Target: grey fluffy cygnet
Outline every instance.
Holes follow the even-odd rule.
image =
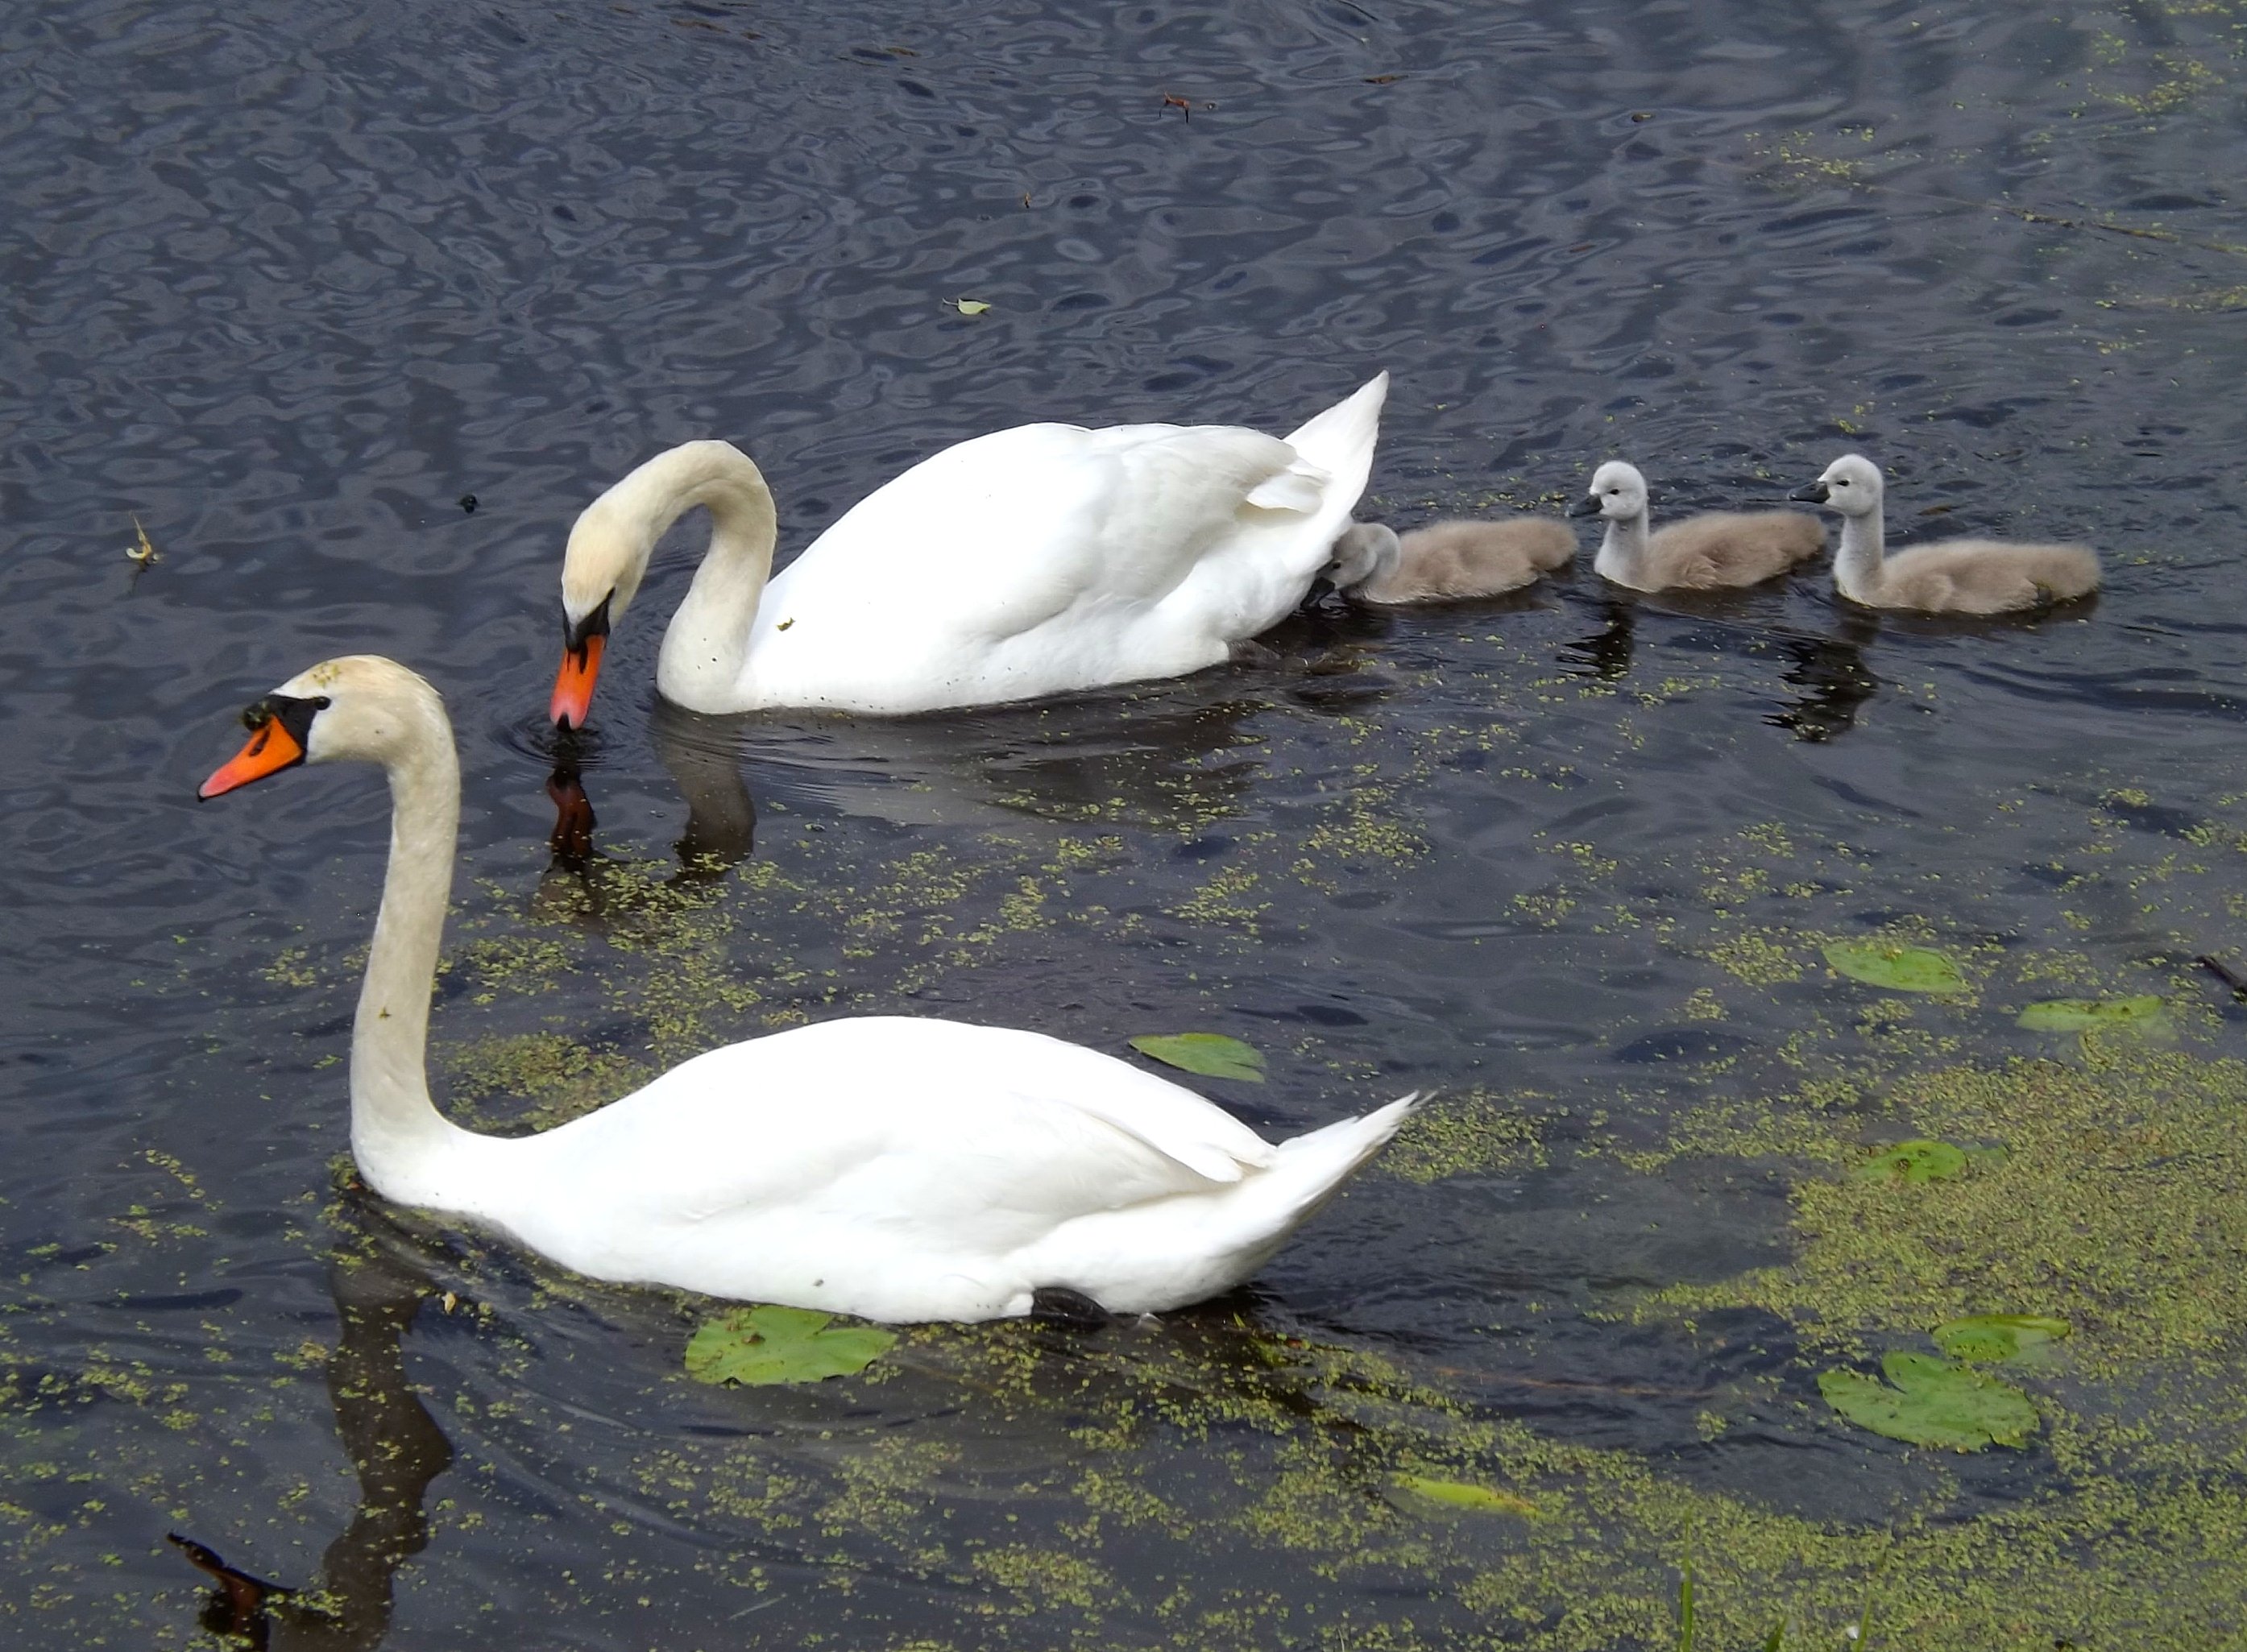
[[[1884,557],[1883,481],[1879,468],[1861,455],[1846,454],[1830,464],[1818,481],[1793,493],[1793,499],[1827,506],[1842,515],[1842,533],[1834,567],[1837,589],[1849,600],[1871,607],[1980,615],[2019,611],[2084,596],[2099,587],[2101,571],[2095,551],[2081,545],[1955,539],[1909,547],[1891,557]]]
[[[1389,605],[1470,599],[1516,590],[1572,560],[1576,549],[1574,536],[1562,522],[1526,515],[1516,521],[1444,520],[1400,536],[1382,523],[1354,523],[1336,541],[1322,577],[1352,601]]]
[[[1824,549],[1824,527],[1813,515],[1788,511],[1704,514],[1649,533],[1647,487],[1642,474],[1627,461],[1609,461],[1595,471],[1588,495],[1568,509],[1570,517],[1601,516],[1606,522],[1605,536],[1595,561],[1595,571],[1612,583],[1646,592],[1677,588],[1707,590],[1745,586],[1778,577]]]

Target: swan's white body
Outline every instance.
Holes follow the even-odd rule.
[[[490,1138],[454,1126],[431,1102],[423,1065],[431,987],[452,873],[460,777],[450,728],[434,691],[392,661],[354,656],[312,668],[278,691],[309,715],[308,759],[372,758],[387,768],[394,800],[391,860],[352,1037],[351,1143],[362,1175],[384,1197],[491,1227],[584,1275],[894,1321],[977,1320],[1027,1314],[1040,1287],[1068,1287],[1116,1312],[1163,1311],[1224,1291],[1246,1279],[1397,1130],[1414,1097],[1274,1146],[1193,1092],[1110,1057],[1040,1034],[921,1018],[869,1017],[797,1028],[706,1053],[597,1112],[529,1138]],[[249,766],[263,736],[204,788],[212,795],[281,765]]]
[[[565,624],[573,633],[607,597],[610,621],[622,618],[657,538],[686,509],[706,504],[714,516],[710,549],[665,638],[657,671],[660,693],[692,710],[720,713],[782,706],[891,714],[1000,702],[1190,672],[1225,661],[1231,645],[1279,624],[1302,597],[1367,483],[1388,379],[1384,373],[1282,440],[1243,427],[1148,425],[1092,430],[1056,424],[1025,426],[961,442],[913,467],[854,506],[776,577],[770,575],[776,524],[772,498],[755,465],[726,442],[693,442],[648,460],[589,507],[572,532],[563,572]]]

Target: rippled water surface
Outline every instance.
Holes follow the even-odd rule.
[[[18,1646],[308,1646],[1370,1649],[1673,1646],[1680,1570],[1696,1573],[1702,1645],[1837,1646],[1866,1610],[1874,1645],[2207,1647],[2240,1636],[2247,1494],[2237,1368],[2242,1012],[2195,959],[2243,939],[2239,320],[2247,300],[2239,10],[2228,0],[2080,9],[1747,3],[777,7],[758,2],[208,6],[61,0],[0,18],[6,840],[0,1180],[0,1638]],[[467,769],[462,873],[432,1049],[456,1112],[510,1128],[598,1102],[691,1051],[806,1017],[906,1009],[1035,1026],[1110,1051],[1145,1031],[1223,1030],[1267,1053],[1271,1082],[1212,1090],[1261,1129],[1287,1134],[1423,1087],[1435,1109],[1235,1300],[1107,1331],[922,1328],[865,1376],[803,1389],[714,1390],[681,1371],[702,1301],[590,1287],[351,1190],[341,1056],[387,841],[373,778],[322,769],[198,809],[193,784],[235,747],[235,709],[318,658],[365,650],[412,663],[447,694]],[[1889,468],[1892,530],[2082,536],[2107,556],[2098,598],[2032,621],[1938,623],[1845,610],[1820,573],[1723,599],[1631,598],[1577,571],[1506,601],[1291,625],[1274,664],[1048,705],[906,721],[686,716],[654,700],[655,644],[693,562],[683,527],[616,644],[593,736],[570,757],[598,823],[587,853],[551,855],[556,570],[569,521],[599,487],[665,444],[717,434],[754,453],[781,497],[783,558],[880,481],[947,441],[1028,419],[1294,423],[1384,367],[1395,379],[1367,513],[1395,522],[1565,502],[1602,457],[1634,457],[1670,510],[1778,499],[1849,448]],[[1968,1311],[2060,1314],[2076,1327],[2059,1362],[2018,1375],[2043,1414],[2026,1447],[1954,1457],[1848,1427],[1817,1385]],[[2161,993],[2174,1042],[2127,1050],[2015,1024],[2032,1000]],[[1964,993],[1888,994],[1829,971],[1825,945],[1876,938],[1932,944],[1963,964]],[[1955,1185],[1865,1190],[1851,1161],[1922,1133],[1987,1149]],[[298,1595],[229,1609],[167,1532]],[[1477,1509],[1431,1502],[1410,1476],[1499,1492]]]

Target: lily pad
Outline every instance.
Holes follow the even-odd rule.
[[[1970,1162],[1967,1151],[1947,1143],[1916,1138],[1895,1144],[1853,1171],[1854,1179],[1908,1184],[1919,1184],[1953,1178],[1964,1172]]]
[[[1456,1510],[1482,1513],[1504,1513],[1532,1519],[1540,1518],[1540,1512],[1529,1499],[1485,1485],[1435,1478],[1402,1472],[1395,1477],[1396,1484],[1412,1497]]]
[[[805,1383],[861,1371],[897,1341],[894,1334],[869,1325],[830,1326],[830,1314],[776,1305],[734,1310],[699,1328],[684,1353],[686,1369],[696,1380],[714,1384],[734,1383],[749,1386]]]
[[[1957,965],[1944,953],[1926,947],[1867,942],[1838,942],[1827,945],[1822,952],[1828,964],[1841,973],[1874,986],[1894,991],[1943,994],[1965,992],[1967,982]]]
[[[1887,1354],[1882,1364],[1887,1384],[1861,1371],[1830,1370],[1819,1375],[1819,1389],[1834,1410],[1850,1422],[1890,1438],[1964,1452],[1983,1450],[1992,1444],[2020,1447],[2039,1424],[2035,1403],[2018,1388],[1936,1356],[1898,1351]]]
[[[2157,994],[2119,999],[2067,999],[2047,1000],[2030,1005],[2018,1018],[2018,1024],[2024,1028],[2042,1031],[2152,1031],[2167,1026],[2168,1020],[2164,1000]]]
[[[1931,1335],[1944,1353],[1957,1360],[1980,1362],[1998,1362],[2034,1355],[2052,1343],[2072,1334],[2070,1321],[2052,1316],[2011,1314],[1983,1314],[1951,1321],[1935,1328]]]
[[[1157,1061],[1200,1075],[1261,1083],[1265,1076],[1265,1058],[1253,1047],[1231,1036],[1205,1033],[1137,1035],[1127,1041],[1132,1048]]]

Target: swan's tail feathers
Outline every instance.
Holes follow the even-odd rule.
[[[1362,1116],[1346,1119],[1279,1143],[1274,1164],[1251,1183],[1258,1183],[1285,1206],[1284,1222],[1289,1228],[1308,1217],[1330,1198],[1346,1179],[1383,1148],[1424,1099],[1424,1092],[1413,1092]]]
[[[1304,461],[1332,475],[1353,503],[1363,490],[1369,470],[1389,384],[1389,374],[1383,371],[1347,399],[1322,411],[1293,432],[1285,439]]]

